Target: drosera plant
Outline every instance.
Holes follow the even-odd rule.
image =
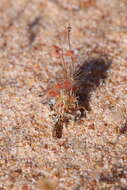
[[[67,35],[68,47],[67,49],[63,48],[60,42],[60,46],[53,45],[53,55],[59,59],[59,64],[61,71],[50,89],[48,89],[48,96],[50,99],[50,106],[53,112],[52,116],[54,117],[53,137],[57,138],[61,138],[62,134],[63,126],[67,126],[69,121],[71,120],[75,121],[83,116],[86,110],[90,111],[89,107],[89,103],[91,92],[97,88],[100,84],[104,82],[107,76],[107,72],[112,62],[110,57],[108,56],[106,52],[97,48],[93,49],[89,53],[86,57],[83,64],[78,64],[77,57],[72,49],[71,44],[70,35],[71,29],[70,24],[67,28]],[[60,37],[59,40],[61,42]]]
[[[68,122],[72,115],[73,114],[79,109],[78,100],[76,96],[76,92],[77,88],[75,85],[74,74],[76,70],[77,64],[76,57],[74,51],[72,50],[70,36],[71,28],[70,24],[67,28],[67,33],[68,49],[64,50],[64,49],[60,43],[60,47],[55,45],[53,46],[54,52],[54,53],[60,60],[60,65],[62,69],[61,77],[57,80],[53,86],[48,91],[48,95],[52,100],[53,98],[54,102],[52,105],[52,109],[55,116],[55,123],[53,129],[53,137],[57,138],[61,138],[62,136],[63,124],[67,125]]]

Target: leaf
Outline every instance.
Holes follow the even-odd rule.
[[[59,95],[59,92],[54,90],[49,90],[48,92],[49,96],[56,97],[60,96]]]
[[[63,89],[71,90],[72,88],[72,83],[69,81],[65,80],[63,83]]]
[[[63,88],[62,87],[62,84],[61,83],[57,83],[54,87],[54,88],[59,89]]]
[[[54,58],[55,57],[59,58],[60,56],[61,48],[55,45],[52,46],[51,54]]]
[[[74,55],[74,51],[73,50],[69,50],[63,55],[68,56],[73,56]]]

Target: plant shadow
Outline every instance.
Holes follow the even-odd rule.
[[[96,57],[90,58],[83,63],[75,73],[74,76],[76,91],[76,95],[78,99],[79,106],[85,107],[85,110],[86,108],[89,112],[91,110],[90,106],[90,102],[91,92],[95,91],[97,87],[104,83],[107,77],[107,72],[112,62],[107,56],[100,56]]]

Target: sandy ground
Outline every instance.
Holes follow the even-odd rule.
[[[56,0],[0,0],[0,190],[88,190],[126,190],[127,188],[127,0],[78,0],[64,1]],[[52,56],[51,49],[52,45],[59,45],[58,34],[62,39],[62,44],[66,49],[67,43],[65,39],[65,29],[70,22],[72,28],[71,35],[71,41],[73,49],[77,54],[79,63],[82,64],[86,58],[91,56],[91,50],[98,48],[110,57],[112,63],[106,72],[106,76],[103,82],[100,80],[99,84],[89,92],[87,102],[90,109],[86,110],[86,114],[81,121],[73,122],[63,129],[63,136],[59,140],[52,137],[53,124],[49,105],[43,102],[43,96],[45,91],[49,84],[49,78],[52,82],[56,75],[59,76],[59,69],[56,58]]]

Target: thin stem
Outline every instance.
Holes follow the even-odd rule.
[[[65,61],[64,56],[63,49],[60,36],[58,35],[60,45],[61,49],[61,56],[60,56],[62,63],[64,75],[64,78],[67,79],[68,77],[68,72],[67,65]]]
[[[68,27],[67,30],[68,28],[67,34],[68,42],[69,50],[72,51],[71,43],[70,36],[71,28],[70,23]],[[70,70],[70,74],[71,78],[73,78],[73,74],[74,74],[75,67],[73,59],[73,57],[71,54],[71,59]]]

